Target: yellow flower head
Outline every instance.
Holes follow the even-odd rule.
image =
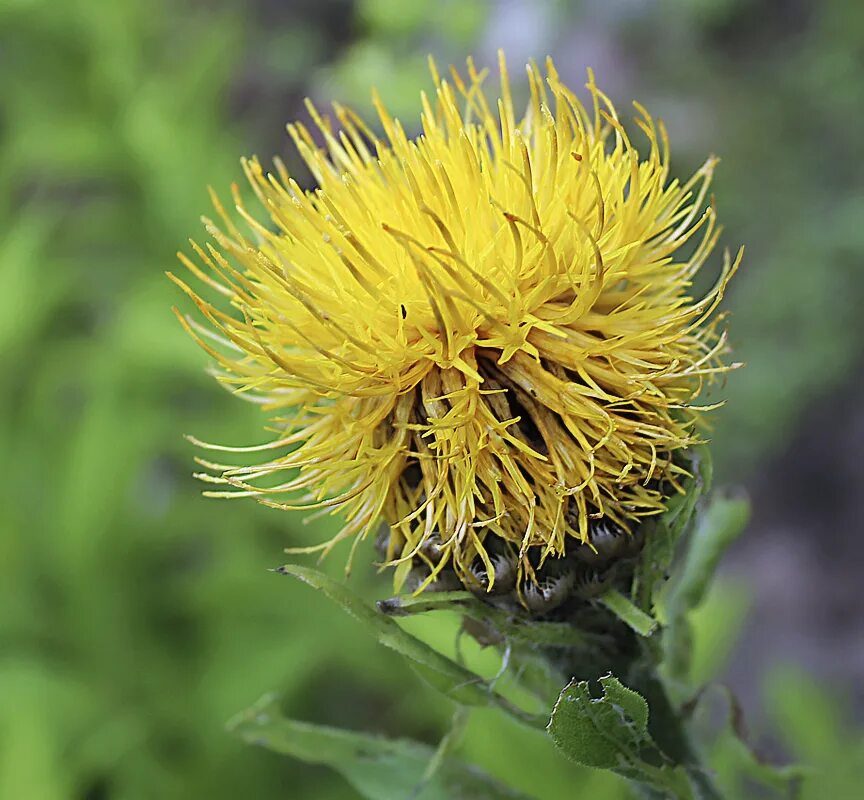
[[[327,509],[340,512],[346,523],[337,537],[315,548],[326,552],[340,539],[364,540],[384,518],[389,528],[386,552],[400,585],[412,564],[426,563],[427,584],[446,568],[471,587],[482,573],[490,590],[504,563],[530,584],[544,560],[592,545],[593,532],[632,532],[643,517],[660,512],[684,471],[675,454],[697,442],[698,395],[724,367],[725,337],[711,318],[738,263],[727,256],[719,281],[701,300],[690,295],[693,278],[715,246],[720,231],[706,196],[715,162],[711,157],[686,184],[670,178],[666,132],[638,103],[635,123],[647,140],[641,156],[589,72],[592,107],[586,108],[560,80],[552,62],[527,68],[531,98],[524,116],[516,116],[503,57],[500,62],[500,99],[490,100],[482,87],[484,76],[469,59],[466,74],[434,75],[435,98],[422,95],[421,134],[413,139],[375,97],[383,138],[349,109],[335,104],[336,125],[308,105],[316,133],[296,122],[287,128],[318,185],[305,192],[278,162],[276,175],[265,173],[256,159],[243,162],[247,177],[269,219],[263,223],[244,208],[235,189],[238,223],[213,198],[222,226],[205,220],[213,244],[193,246],[202,267],[180,255],[193,275],[234,307],[227,314],[178,281],[215,330],[180,320],[219,366],[219,380],[271,412],[275,440],[259,447],[212,448],[257,455],[254,465],[230,466],[207,462],[205,479],[226,486],[211,494],[252,497],[280,509]]]

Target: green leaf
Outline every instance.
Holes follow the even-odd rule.
[[[626,689],[641,700],[645,710],[639,709],[636,720],[627,713],[627,709],[638,704],[629,698],[626,707],[617,704],[604,685],[604,696],[597,699],[591,697],[588,681],[575,681],[568,684],[561,693],[552,714],[548,730],[555,744],[573,761],[591,767],[613,769],[640,758],[638,753],[645,742],[648,708],[643,698],[631,690]],[[606,680],[624,689],[616,679],[609,676]]]
[[[462,666],[403,629],[391,618],[377,611],[344,585],[313,569],[289,564],[278,568],[277,572],[295,577],[320,590],[342,607],[345,611],[363,623],[381,644],[394,650],[409,660],[413,669],[426,681],[449,698],[461,704],[481,706],[491,705],[500,708],[519,721],[537,728],[543,728],[546,719],[520,709],[498,693],[480,676]]]
[[[703,602],[721,556],[743,530],[749,518],[749,502],[745,499],[714,496],[705,510],[698,514],[695,528],[689,539],[683,563],[676,576],[658,597],[658,615],[668,624],[663,643],[667,671],[676,693],[686,692],[690,680],[693,646],[689,613]]]
[[[0,244],[0,285],[4,286],[0,297],[0,351],[4,356],[16,346],[32,340],[43,320],[52,313],[56,303],[67,289],[68,278],[60,272],[57,281],[44,282],[40,268],[47,259],[46,252],[51,242],[56,223],[53,215],[44,211],[40,214],[26,207],[13,223],[4,225],[5,234]]]
[[[666,511],[659,516],[650,518],[645,522],[645,546],[640,557],[633,584],[632,596],[636,604],[647,613],[655,614],[658,594],[666,579],[680,538],[692,521],[697,502],[710,486],[712,475],[712,469],[709,451],[703,447],[695,447],[688,452],[690,462],[687,466],[691,476],[683,482],[683,494],[674,495],[668,502]]]
[[[585,766],[610,770],[633,781],[661,792],[663,797],[689,799],[696,797],[685,767],[668,764],[648,733],[649,708],[644,698],[610,674],[599,680],[603,696],[593,698],[588,681],[571,681],[561,693],[553,711],[548,727],[549,733],[555,744],[570,760]]]
[[[373,800],[480,800],[530,800],[528,796],[502,785],[478,769],[446,756],[436,760],[436,750],[424,744],[404,739],[392,739],[293,720],[282,716],[274,696],[265,696],[258,703],[229,722],[229,728],[247,742],[311,763],[327,765],[341,773],[363,797]]]
[[[746,498],[730,498],[714,496],[706,509],[698,515],[695,529],[690,537],[686,557],[679,577],[669,589],[667,604],[671,613],[689,611],[702,603],[720,559],[725,551],[743,531],[750,517],[750,505]]]
[[[644,735],[647,731],[649,708],[645,699],[637,692],[623,685],[618,679],[611,675],[600,678],[600,682],[609,701],[620,707],[624,714],[635,723],[637,729]]]
[[[703,602],[687,615],[692,648],[690,656],[689,679],[696,686],[703,685],[723,674],[734,647],[740,636],[753,604],[753,589],[741,579],[722,576],[713,582]]]

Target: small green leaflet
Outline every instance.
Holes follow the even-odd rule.
[[[641,695],[625,686],[611,674],[600,679],[602,696],[593,698],[588,681],[573,681],[563,689],[554,709],[547,729],[556,746],[572,761],[590,767],[611,770],[624,777],[661,792],[663,797],[693,800],[697,797],[684,767],[667,764],[648,732],[649,709],[646,701]]]

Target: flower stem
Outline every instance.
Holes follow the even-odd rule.
[[[646,699],[651,710],[649,721],[649,730],[654,740],[663,751],[675,764],[683,767],[695,791],[695,800],[723,800],[723,795],[716,786],[710,772],[703,766],[701,757],[693,742],[681,713],[672,703],[664,685],[653,670],[643,675],[643,679],[634,686]],[[645,795],[648,797],[660,795]]]

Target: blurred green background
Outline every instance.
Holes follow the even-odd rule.
[[[240,176],[240,155],[281,156],[294,165],[283,123],[303,114],[302,97],[346,101],[366,109],[372,83],[404,120],[415,119],[418,89],[428,86],[424,54],[459,63],[469,51],[486,64],[503,44],[514,72],[525,59],[553,54],[564,78],[579,86],[588,64],[623,112],[635,96],[668,123],[677,173],[684,175],[713,150],[723,158],[715,188],[729,246],[747,243],[745,265],[730,296],[734,345],[749,368],[730,377],[715,433],[721,482],[746,484],[755,501],[754,521],[698,619],[698,675],[725,677],[747,705],[752,736],[770,753],[811,764],[804,798],[857,798],[864,757],[860,726],[864,701],[862,545],[864,293],[864,6],[857,0],[692,0],[688,2],[472,0],[0,0],[0,799],[8,800],[134,800],[148,798],[354,798],[355,792],[335,774],[246,746],[225,731],[224,721],[268,690],[280,691],[291,716],[437,741],[452,713],[391,653],[377,646],[324,598],[269,572],[289,544],[318,541],[322,532],[294,515],[200,498],[185,432],[224,443],[249,443],[261,435],[259,412],[222,392],[204,372],[205,358],[183,334],[169,310],[180,298],[164,276],[208,209],[207,184],[223,190]],[[465,758],[541,798],[624,798],[618,779],[566,765],[543,738],[477,711],[461,751]],[[370,597],[384,596],[390,585],[370,569],[351,578]],[[451,647],[452,624],[429,622],[422,635]],[[735,761],[735,745],[728,742],[717,763]],[[732,797],[749,797],[745,784],[731,784]],[[326,567],[339,575],[339,553]]]

